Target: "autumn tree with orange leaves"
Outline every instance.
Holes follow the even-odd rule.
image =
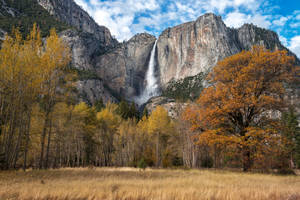
[[[217,64],[207,78],[209,86],[205,88],[198,100],[196,107],[188,107],[184,113],[184,119],[189,122],[193,131],[200,131],[199,144],[204,141],[213,145],[234,145],[237,151],[241,152],[243,169],[244,171],[248,171],[252,165],[254,155],[258,149],[268,147],[275,142],[277,144],[281,144],[280,140],[282,139],[275,126],[279,120],[278,114],[287,107],[287,103],[283,98],[286,92],[285,86],[294,79],[296,70],[294,65],[295,61],[294,57],[288,56],[286,51],[278,51],[272,52],[261,47],[255,46],[249,51],[245,51],[227,58]]]

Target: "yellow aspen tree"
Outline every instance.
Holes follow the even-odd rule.
[[[161,141],[162,137],[167,136],[174,130],[173,125],[166,109],[165,109],[161,106],[157,106],[153,112],[151,114],[148,119],[148,133],[154,137],[156,141],[155,143],[156,149],[156,167],[162,166],[161,165],[162,160],[161,156],[162,152],[161,151]]]

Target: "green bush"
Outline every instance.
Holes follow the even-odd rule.
[[[175,81],[176,80],[171,80],[168,84],[166,88],[162,93],[163,96],[184,102],[188,100],[194,100],[198,98],[203,89],[203,82],[206,76],[206,74],[202,73],[197,74],[199,75],[187,77],[183,79]]]
[[[144,159],[143,157],[138,163],[137,167],[141,169],[145,170],[147,166],[147,164]]]

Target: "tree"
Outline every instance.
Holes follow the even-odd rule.
[[[107,166],[111,166],[112,164],[112,160],[111,158],[114,151],[114,137],[122,120],[120,116],[117,113],[118,106],[115,104],[110,103],[106,105],[106,106],[102,111],[98,112],[96,116],[97,118],[97,131],[94,136],[95,140],[99,146],[99,150],[100,154],[103,158],[103,164],[101,165]]]
[[[298,168],[300,168],[300,131],[297,131],[296,135],[295,136],[295,141],[296,145],[295,150],[295,157],[296,163]]]
[[[277,122],[276,113],[281,112],[287,105],[283,98],[285,94],[285,84],[293,80],[295,76],[294,57],[288,56],[286,51],[279,51],[271,52],[261,47],[254,47],[249,51],[245,51],[227,58],[219,62],[208,76],[209,87],[205,88],[201,95],[197,101],[198,106],[187,108],[184,115],[186,120],[190,122],[192,130],[202,132],[199,136],[200,141],[206,139],[213,141],[232,143],[236,144],[236,147],[242,152],[242,162],[244,171],[248,171],[252,165],[252,157],[251,148],[252,140],[256,139],[263,143],[265,137],[275,134],[271,124]],[[263,138],[252,135],[260,132]]]
[[[44,51],[41,58],[41,62],[44,67],[43,71],[44,75],[44,82],[42,86],[43,93],[43,97],[41,99],[42,110],[45,112],[45,118],[43,130],[41,136],[41,146],[40,165],[40,169],[44,167],[48,168],[49,147],[50,149],[52,118],[51,114],[55,105],[57,101],[58,95],[58,88],[60,84],[62,90],[61,78],[63,80],[64,73],[64,69],[70,61],[70,50],[58,36],[54,28],[50,32],[50,36],[46,40],[45,50]],[[46,161],[44,165],[44,151],[45,141],[47,130],[48,132],[48,141],[47,148]]]
[[[145,107],[143,111],[142,116],[143,118],[145,116],[147,119],[149,115],[148,109]]]
[[[293,167],[294,163],[292,162],[295,160],[297,165],[299,165],[299,160],[300,156],[299,151],[299,143],[300,127],[298,126],[298,122],[296,113],[294,108],[293,107],[289,107],[288,111],[287,111],[283,113],[281,118],[282,126],[281,126],[283,130],[282,131],[283,135],[286,139],[287,141],[284,147],[288,154],[288,156],[290,167]]]
[[[123,100],[118,104],[117,113],[124,119],[128,119],[130,114],[130,108],[128,102],[124,100]]]
[[[134,104],[133,101],[130,105],[127,101],[123,100],[118,104],[117,112],[123,119],[134,118],[138,119],[139,115],[139,113],[137,109],[136,108],[135,102]]]
[[[157,106],[156,108],[151,114],[148,119],[148,126],[147,124],[148,129],[148,133],[156,138],[156,167],[157,167],[161,166],[162,158],[162,152],[161,148],[162,140],[166,140],[170,133],[174,131],[173,127],[174,127],[169,116],[168,117],[168,112],[161,106]]]
[[[105,108],[105,103],[104,105],[103,101],[101,97],[100,99],[96,101],[94,106],[95,106],[96,111],[99,112],[104,108]]]

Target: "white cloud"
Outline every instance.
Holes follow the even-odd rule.
[[[288,20],[288,17],[285,17],[283,16],[278,19],[273,21],[273,24],[279,26],[284,26]]]
[[[237,12],[234,12],[227,14],[224,20],[225,24],[230,27],[234,27],[236,28],[242,26],[245,22],[249,21],[250,16],[247,15],[243,13]]]
[[[260,14],[251,15],[251,14],[246,15],[246,14],[238,12],[232,12],[227,14],[224,20],[225,24],[230,27],[233,27],[237,28],[241,26],[245,23],[252,23],[260,27],[267,28],[269,28],[271,24],[269,20],[270,16],[266,15],[267,16],[264,16]]]
[[[224,14],[225,10],[229,8],[234,8],[232,9],[238,10],[239,8],[243,8],[250,11],[254,11],[258,9],[259,5],[261,4],[261,0],[208,0],[204,1],[200,1],[202,2],[202,6],[206,11],[211,12],[217,12],[220,14]]]
[[[294,22],[290,24],[291,29],[292,28],[296,28],[300,27],[300,22]]]
[[[290,44],[288,48],[297,55],[298,58],[300,58],[300,35],[296,36],[293,36],[295,37],[291,38]]]
[[[288,46],[288,43],[287,38],[283,37],[285,36],[279,35],[279,39],[284,46]]]
[[[255,14],[257,15],[252,16],[250,20],[250,22],[260,27],[262,27],[268,29],[271,25],[271,24],[270,20],[269,20],[271,16],[267,15]]]

